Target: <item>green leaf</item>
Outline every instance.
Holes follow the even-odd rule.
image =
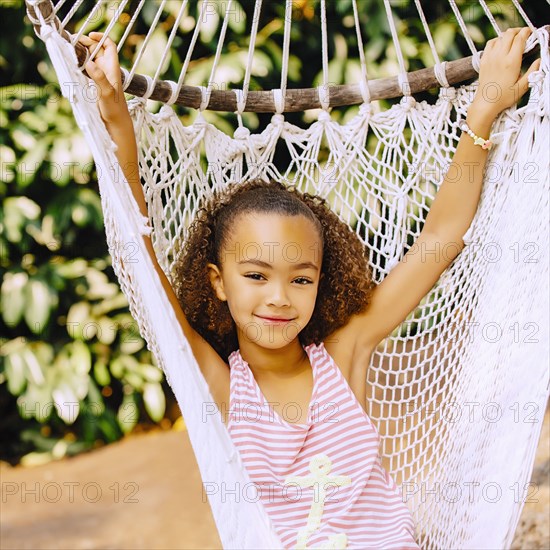
[[[108,386],[111,381],[111,377],[106,365],[102,360],[97,360],[94,365],[94,377],[98,384],[102,386]]]
[[[27,381],[26,376],[26,368],[25,363],[20,353],[15,352],[8,355],[5,360],[5,372],[6,374],[8,391],[13,395],[19,395],[24,390]]]
[[[80,258],[76,258],[78,259],[71,260],[64,263],[55,264],[54,268],[57,273],[62,277],[71,279],[80,277],[84,276],[88,268],[88,265],[85,259]]]
[[[0,293],[1,293],[2,303],[1,307],[2,311],[2,318],[7,325],[14,326],[20,322],[24,312],[26,301],[24,290],[28,280],[28,275],[24,272],[19,272],[13,273],[7,272],[4,277]]]
[[[43,342],[38,341],[31,344],[31,348],[38,361],[41,366],[49,366],[53,361],[54,356],[54,352],[53,348],[50,344]]]
[[[138,374],[133,372],[126,371],[124,375],[124,381],[128,383],[130,386],[139,391],[142,391],[144,385],[144,381],[142,377]]]
[[[103,300],[97,304],[93,306],[93,315],[98,317],[114,310],[120,309],[128,307],[128,302],[125,296],[122,292],[118,292],[115,296]]]
[[[244,35],[246,26],[246,13],[240,4],[235,0],[231,9],[232,13],[229,14],[228,21],[228,26],[235,34],[240,35]],[[228,4],[224,2],[214,3],[219,6],[223,9],[224,12],[221,17],[225,17],[225,11]]]
[[[115,296],[120,293],[118,285],[110,282],[107,276],[104,272],[91,267],[88,267],[85,274],[89,287],[85,297],[89,300],[96,300],[114,297]]]
[[[146,53],[141,59],[137,67],[137,72],[143,74],[154,75],[157,70],[167,43],[167,37],[165,32],[161,28],[157,28],[152,34],[147,47]],[[170,60],[170,53],[166,59],[161,69],[161,73],[167,70]],[[139,46],[140,50],[144,43],[142,42]]]
[[[151,365],[141,364],[141,369],[143,376],[147,382],[161,382],[163,378],[163,374],[160,369]]]
[[[48,129],[48,123],[38,114],[32,111],[26,111],[19,116],[19,121],[27,127],[27,128],[32,130],[38,134],[45,133]]]
[[[52,397],[56,405],[56,409],[59,416],[66,424],[73,424],[77,417],[80,409],[80,403],[71,385],[64,381],[61,381],[56,388],[53,389],[52,393]]]
[[[30,382],[35,385],[42,386],[46,384],[46,379],[43,366],[40,362],[38,357],[33,351],[30,346],[26,345],[21,351],[21,355],[25,362],[27,367],[27,375]]]
[[[75,339],[83,339],[84,326],[90,321],[92,320],[90,313],[90,304],[87,302],[79,302],[72,305],[67,315],[67,319],[66,323],[69,336]]]
[[[92,358],[89,346],[78,340],[67,345],[70,346],[70,360],[72,368],[72,372],[80,376],[87,375],[91,369],[92,363]]]
[[[153,421],[158,422],[163,418],[165,410],[165,397],[161,385],[158,383],[149,382],[144,385],[143,394],[145,407],[149,415]]]
[[[44,329],[49,319],[52,306],[55,301],[54,292],[45,281],[39,278],[32,278],[25,287],[26,308],[24,312],[25,321],[30,330],[36,334],[40,334]]]
[[[110,364],[110,369],[113,376],[118,379],[122,379],[124,372],[124,365],[119,356],[118,358],[113,359]]]
[[[90,380],[86,406],[86,410],[89,415],[96,417],[101,416],[105,411],[105,404],[102,396],[98,388],[94,382]]]
[[[40,422],[44,422],[50,417],[53,410],[50,391],[48,387],[28,384],[26,393],[19,396],[17,403],[20,416],[24,419],[36,418]]]
[[[97,336],[98,340],[102,343],[106,345],[111,345],[114,341],[116,337],[117,333],[116,326],[111,318],[104,316],[99,318],[97,322],[98,323]]]
[[[124,433],[129,433],[137,423],[139,415],[139,411],[134,393],[129,394],[125,394],[117,413],[117,418],[119,426]]]
[[[112,411],[111,412],[108,408],[105,412],[105,414],[98,418],[97,424],[98,428],[103,434],[106,439],[110,442],[116,441],[120,437],[121,431],[117,419]]]
[[[22,230],[28,221],[34,221],[39,217],[41,210],[37,203],[26,197],[19,196],[6,198],[3,205],[4,213],[4,224],[7,238],[10,242],[19,243],[22,238]]]
[[[442,22],[438,24],[433,34],[434,41],[437,52],[441,55],[445,55],[454,41],[455,36],[456,32],[456,28],[454,24]]]
[[[0,144],[0,180],[6,182],[11,182],[15,176],[14,167],[16,159],[15,153],[13,149],[3,144]]]
[[[217,10],[215,9],[217,2],[207,3],[207,4],[203,18],[203,23],[200,30],[200,41],[205,44],[208,44],[213,41],[219,26],[220,18]],[[233,19],[234,17],[230,15],[229,20]]]
[[[35,143],[25,155],[21,159],[17,167],[17,183],[20,187],[24,188],[31,184],[35,179],[36,174],[44,162],[49,144],[49,140],[41,139]]]

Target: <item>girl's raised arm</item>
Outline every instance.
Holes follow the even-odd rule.
[[[140,179],[137,147],[132,120],[130,116],[124,95],[116,45],[111,39],[107,38],[94,61],[87,61],[86,70],[99,89],[99,99],[98,104],[102,118],[110,135],[117,147],[117,159],[131,188],[132,193],[142,214],[147,216],[147,207]],[[188,322],[170,283],[158,262],[150,237],[145,235],[143,240],[166,293],[196,359],[210,388],[213,397],[218,404],[229,404],[229,370],[226,364],[213,348]],[[82,36],[81,41],[90,51],[94,50],[103,34],[94,32],[87,36]]]
[[[372,350],[399,325],[421,301],[464,247],[463,238],[475,215],[481,194],[484,170],[490,145],[487,141],[493,122],[500,112],[518,101],[528,89],[528,75],[539,67],[540,59],[536,60],[522,76],[521,73],[522,57],[527,39],[531,32],[529,28],[513,28],[506,31],[501,37],[488,41],[480,62],[479,84],[473,101],[468,110],[466,121],[469,128],[462,133],[450,167],[432,204],[421,233],[405,256],[374,290],[371,303],[365,312],[352,316],[345,328],[347,336],[360,345]]]

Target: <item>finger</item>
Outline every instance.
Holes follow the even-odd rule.
[[[516,35],[512,45],[511,44],[510,52],[514,55],[519,57],[523,55],[526,43],[528,39],[532,32],[530,28],[526,27],[521,30],[521,32]]]
[[[104,33],[97,32],[93,32],[89,34],[97,41],[94,45],[96,49],[98,44],[101,44],[101,48],[98,49],[95,57],[100,57],[105,55],[113,60],[114,56],[118,57],[117,47],[114,41],[107,36],[104,35]],[[90,48],[90,52],[93,53],[94,52],[94,48]]]
[[[85,46],[89,46],[92,45],[97,44],[97,42],[93,40],[88,36],[84,35],[82,35],[81,37],[80,35],[79,42],[81,43]]]
[[[111,83],[110,83],[102,69],[93,61],[89,60],[85,66],[86,70],[91,77],[100,89],[101,95],[106,97],[112,95],[115,91]]]
[[[534,61],[527,70],[518,81],[517,86],[518,84],[518,92],[521,98],[527,91],[529,89],[529,85],[528,78],[530,74],[539,69],[541,60],[540,58]]]
[[[509,28],[496,39],[496,43],[499,50],[502,54],[506,54],[509,52],[512,45],[516,37],[524,28]]]
[[[498,37],[488,40],[485,46],[485,50],[493,48],[498,42],[499,38],[500,37]]]
[[[118,57],[117,47],[116,43],[110,38],[108,37],[104,40],[103,46],[107,55],[114,55]]]
[[[79,38],[78,42],[85,46],[88,51],[89,55],[90,54],[94,51],[98,44],[99,43],[86,36],[87,35],[83,35]]]

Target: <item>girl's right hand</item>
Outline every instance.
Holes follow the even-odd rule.
[[[99,91],[99,97],[98,104],[101,115],[106,124],[117,123],[129,116],[122,86],[122,80],[116,45],[111,39],[107,37],[94,59],[87,62],[85,68],[88,74],[95,82]],[[103,36],[103,33],[91,32],[89,36],[83,35],[79,41],[92,53]]]

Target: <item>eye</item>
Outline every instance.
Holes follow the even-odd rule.
[[[249,278],[253,280],[259,280],[264,276],[258,273],[248,273],[250,274],[245,274],[244,277]]]
[[[310,280],[304,277],[299,277],[294,281],[303,281],[299,283],[300,285],[304,286],[307,284],[313,284],[313,281]]]

